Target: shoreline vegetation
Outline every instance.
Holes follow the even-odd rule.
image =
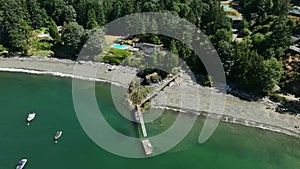
[[[178,112],[191,113],[201,116],[209,116],[219,118],[221,118],[222,121],[246,126],[259,128],[282,133],[300,138],[300,130],[299,126],[300,122],[300,114],[281,114],[272,109],[268,108],[270,104],[274,104],[270,100],[248,101],[242,100],[230,94],[226,94],[226,101],[224,113],[219,113],[213,112],[208,115],[209,109],[211,102],[211,96],[214,92],[218,92],[214,88],[204,87],[192,81],[186,73],[176,81],[168,86],[154,98],[151,101],[151,108],[156,108],[171,109]],[[40,57],[20,58],[0,58],[0,72],[13,72],[48,75],[86,80],[109,83],[118,86],[128,88],[128,86],[137,73],[137,69],[126,66],[117,66],[112,70],[107,72],[112,66],[108,64],[93,62],[75,62],[70,60],[53,58],[38,58]],[[180,104],[180,99],[186,99],[193,98],[195,93],[201,94],[201,104],[193,106]],[[78,76],[74,75],[74,68],[75,64],[80,67],[82,76]],[[97,70],[96,77],[89,76],[92,68],[92,70]],[[176,92],[180,90],[185,93],[184,98]]]
[[[254,0],[216,1],[211,0],[171,1],[118,1],[108,0],[103,3],[95,0],[87,1],[71,1],[57,0],[51,1],[33,0],[23,1],[25,0],[7,1],[3,0],[0,9],[0,36],[0,53],[8,55],[17,53],[25,56],[38,55],[48,56],[76,60],[81,50],[88,46],[87,50],[94,49],[85,58],[117,65],[124,60],[131,66],[143,66],[140,62],[148,59],[140,54],[132,55],[128,52],[113,49],[107,51],[104,42],[105,34],[120,36],[124,39],[120,42],[128,46],[116,45],[117,49],[128,49],[136,52],[147,43],[148,49],[141,49],[149,55],[149,44],[156,49],[163,48],[175,55],[172,59],[177,63],[180,59],[186,63],[193,73],[199,75],[199,82],[211,79],[202,61],[190,47],[207,50],[211,54],[209,45],[200,41],[204,40],[199,32],[205,35],[216,50],[223,64],[227,80],[242,90],[256,93],[265,94],[273,93],[278,86],[284,90],[299,96],[298,81],[299,83],[298,61],[293,61],[283,66],[284,61],[299,56],[298,47],[298,40],[300,22],[289,17],[291,8],[292,2],[281,0],[260,1]],[[162,53],[153,54],[151,61],[159,65]],[[119,29],[102,29],[106,24]],[[158,15],[147,16],[147,12],[154,13],[160,13],[166,16]],[[125,37],[135,32],[141,32],[137,35]],[[175,34],[178,38],[172,38],[167,34]],[[111,25],[115,21],[121,21],[125,22]],[[183,43],[178,39],[185,39],[188,43]],[[170,64],[168,59],[163,66]],[[166,58],[171,60],[171,54]],[[201,31],[195,30],[197,26]],[[127,16],[120,20],[123,16]],[[103,50],[102,54],[98,55]]]

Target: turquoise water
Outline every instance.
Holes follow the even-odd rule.
[[[16,163],[22,158],[28,158],[27,169],[133,169],[137,168],[150,169],[262,169],[300,169],[300,140],[283,134],[225,123],[221,123],[212,137],[205,144],[200,144],[196,141],[205,119],[200,118],[188,136],[177,146],[171,150],[159,156],[143,159],[131,159],[114,155],[104,150],[93,142],[85,133],[79,123],[73,107],[71,79],[65,79],[57,77],[30,75],[13,73],[0,73],[0,101],[1,105],[0,114],[2,120],[0,124],[0,169],[15,168]],[[118,131],[132,137],[137,137],[136,125],[121,116],[115,108],[110,95],[110,84],[98,84],[95,90],[99,106],[108,123]],[[150,136],[157,135],[171,126],[177,116],[175,111],[166,111],[160,118],[153,122],[147,124],[148,133]],[[32,111],[37,112],[37,116],[30,126],[26,126],[26,115]],[[63,130],[63,134],[58,144],[54,144],[53,137],[55,133],[59,129]],[[119,102],[121,103],[125,96],[120,93]],[[124,101],[123,110],[130,113]],[[116,144],[120,141],[116,137]],[[89,82],[86,82],[88,89]]]
[[[50,34],[39,34],[38,36],[41,38],[51,38]]]
[[[231,7],[230,6],[230,5],[221,5],[225,11],[235,10]]]
[[[113,43],[112,47],[118,49],[124,49],[125,50],[129,48],[130,47],[126,45],[114,44]]]

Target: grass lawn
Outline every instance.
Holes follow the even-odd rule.
[[[100,61],[106,63],[112,64],[114,65],[118,65],[124,62],[126,58],[132,55],[132,53],[127,50],[118,49],[110,48],[109,47],[109,51],[103,52],[103,53],[99,55],[94,58],[95,61]]]

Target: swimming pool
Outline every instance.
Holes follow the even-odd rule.
[[[41,38],[51,38],[50,34],[39,34],[38,37]]]
[[[224,11],[225,11],[236,10],[232,8],[231,9],[230,5],[220,5],[223,7]]]
[[[127,45],[113,44],[112,47],[117,49],[121,49],[125,50],[129,48],[129,46]]]

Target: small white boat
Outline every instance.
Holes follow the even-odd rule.
[[[27,118],[27,125],[29,125],[29,123],[35,119],[36,115],[36,113],[30,113]]]
[[[27,122],[31,122],[33,119],[34,121],[34,119],[36,115],[36,113],[30,113],[27,118]]]
[[[16,167],[16,169],[23,169],[27,162],[27,159],[21,159],[18,163]]]
[[[62,131],[57,131],[54,137],[55,141],[56,144],[58,140],[62,135]]]

